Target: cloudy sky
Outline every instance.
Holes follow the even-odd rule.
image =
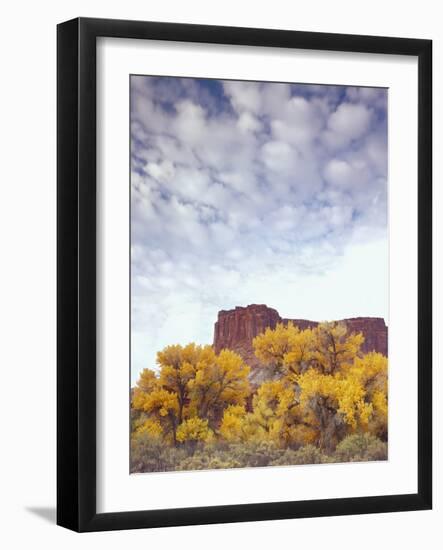
[[[329,320],[357,316],[383,316],[388,322],[387,155],[387,89],[135,76],[131,76],[131,212],[132,382],[142,368],[155,366],[156,352],[169,343],[212,343],[213,327],[218,310],[253,303],[264,303],[277,309],[283,317]]]

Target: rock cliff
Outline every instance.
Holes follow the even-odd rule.
[[[248,365],[254,368],[260,367],[260,361],[255,357],[252,345],[252,339],[269,327],[274,329],[277,323],[287,324],[290,320],[301,329],[312,328],[318,325],[318,322],[301,319],[282,319],[276,309],[270,308],[263,304],[253,304],[245,307],[237,307],[232,310],[221,310],[218,314],[218,318],[215,324],[213,345],[216,353],[225,348],[230,349],[240,354]],[[349,332],[361,332],[366,339],[362,347],[363,352],[377,351],[387,356],[388,351],[387,336],[388,330],[383,318],[367,317],[359,317],[341,320],[347,325]]]

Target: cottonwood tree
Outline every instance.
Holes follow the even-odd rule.
[[[333,450],[338,442],[348,434],[360,430],[368,430],[381,437],[386,437],[387,415],[387,359],[380,354],[369,354],[363,357],[360,350],[365,338],[360,334],[348,334],[345,323],[321,323],[316,328],[302,331],[290,323],[286,325],[280,324],[274,329],[268,329],[253,340],[256,356],[274,369],[274,374],[278,374],[281,387],[277,388],[269,382],[262,384],[253,400],[254,407],[253,414],[258,425],[277,440],[293,446],[301,442],[314,442],[327,451]],[[275,395],[270,399],[269,394],[273,387]]]
[[[146,413],[147,418],[143,424],[137,429],[138,433],[162,434],[164,438],[171,441],[175,444],[177,443],[177,429],[179,424],[178,417],[179,406],[177,394],[169,391],[160,387],[158,387],[149,392],[137,392],[133,399],[133,407]]]
[[[292,385],[285,379],[280,379],[263,382],[252,400],[252,409],[251,413],[246,413],[244,407],[234,406],[229,407],[225,410],[220,428],[220,434],[226,441],[235,442],[260,442],[264,441],[272,444],[279,448],[296,448],[315,441],[318,434],[314,423],[308,421],[308,415],[301,408],[296,398]]]
[[[315,330],[314,348],[312,352],[311,363],[324,374],[333,374],[351,364],[356,356],[360,353],[361,346],[364,342],[364,336],[360,333],[353,333],[349,334],[345,323],[341,322],[325,322],[318,325]]]
[[[191,343],[186,346],[176,345],[168,346],[157,354],[157,363],[160,369],[159,384],[165,389],[176,394],[178,403],[178,423],[180,424],[184,418],[184,408],[189,399],[189,389],[188,385],[196,373],[197,365],[199,364],[212,354],[212,349],[208,346],[202,347]]]
[[[211,431],[218,428],[224,409],[230,405],[243,405],[250,392],[248,377],[249,369],[238,355],[229,350],[223,350],[217,355],[211,346],[198,346],[193,343],[184,346],[178,345],[168,346],[157,354],[158,373],[148,369],[144,369],[137,384],[132,393],[132,409],[140,414],[133,424],[133,431],[139,434],[144,433],[157,437],[161,435],[167,442],[171,442],[175,445],[188,440],[197,440],[194,436],[197,432],[202,435],[204,425]],[[202,441],[208,439],[199,436]]]
[[[280,376],[287,373],[288,365],[285,364],[285,358],[290,352],[294,352],[297,348],[297,343],[300,333],[300,329],[291,322],[287,324],[278,323],[274,329],[268,327],[265,331],[254,338],[253,343],[254,351],[256,356],[264,365],[268,367],[272,376]]]
[[[226,349],[221,351],[218,356],[210,347],[210,351],[204,361],[200,361],[197,366],[194,377],[188,382],[190,399],[189,409],[191,414],[207,420],[211,428],[215,428],[221,418],[224,409],[230,405],[243,405],[250,392],[248,377],[250,369],[238,354]]]

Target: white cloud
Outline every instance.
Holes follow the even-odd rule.
[[[352,168],[349,163],[343,160],[333,159],[326,164],[324,174],[327,182],[335,186],[342,187],[347,187],[352,183],[353,179],[353,172]]]
[[[223,84],[224,89],[230,99],[232,105],[237,112],[245,110],[255,113],[259,111],[262,103],[261,98],[260,88],[257,84],[252,82],[230,81],[225,81]]]
[[[265,143],[262,149],[263,160],[267,168],[276,173],[289,175],[295,171],[297,163],[298,152],[287,143],[282,141],[270,141]]]
[[[371,110],[366,106],[362,104],[342,103],[330,116],[327,123],[327,129],[324,135],[325,142],[332,149],[346,148],[353,140],[361,138],[369,131],[372,114]]]
[[[239,116],[237,124],[240,129],[244,132],[255,132],[259,131],[262,127],[262,125],[258,119],[254,116],[248,112],[244,112]]]
[[[279,117],[274,119],[271,124],[273,135],[277,138],[286,141],[303,150],[309,148],[324,124],[324,114],[316,101],[311,101],[299,96],[295,96],[282,105]]]
[[[157,163],[155,162],[151,162],[147,164],[145,169],[146,173],[154,178],[162,182],[167,181],[172,181],[175,175],[175,171],[174,166],[169,160],[165,159]]]

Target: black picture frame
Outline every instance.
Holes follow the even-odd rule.
[[[57,97],[57,319],[57,524],[79,532],[296,518],[431,509],[432,502],[432,207],[432,42],[428,40],[229,27],[81,18],[58,24]],[[418,367],[418,490],[415,494],[218,506],[159,510],[147,510],[107,513],[96,513],[96,319],[96,63],[96,41],[98,37],[126,38],[335,51],[415,56],[418,60]]]

